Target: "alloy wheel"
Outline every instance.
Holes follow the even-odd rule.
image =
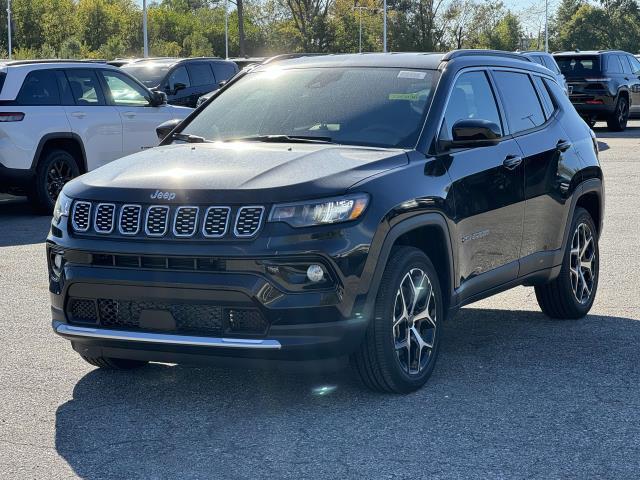
[[[403,278],[396,294],[393,317],[393,335],[396,354],[401,366],[405,372],[411,375],[420,374],[429,363],[431,359],[435,344],[437,323],[436,312],[436,298],[432,283],[427,274],[419,268],[413,268]]]
[[[57,159],[51,163],[47,173],[46,186],[46,193],[54,203],[65,184],[73,178],[73,169],[65,159]]]
[[[622,100],[619,102],[618,109],[618,120],[620,125],[624,125],[626,123],[628,115],[628,106],[626,102],[627,101]]]
[[[594,287],[597,273],[595,241],[592,231],[588,224],[584,223],[580,223],[575,230],[572,241],[570,253],[570,273],[572,290],[577,301],[582,304],[586,304],[590,300]]]

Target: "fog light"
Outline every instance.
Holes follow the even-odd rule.
[[[58,280],[62,274],[63,260],[63,255],[59,253],[53,253],[51,260],[51,269],[54,279]]]
[[[321,265],[313,264],[308,267],[307,272],[307,276],[310,281],[316,283],[321,282],[324,278],[324,271]]]

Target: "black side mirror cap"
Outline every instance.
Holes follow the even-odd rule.
[[[154,107],[165,105],[167,104],[167,97],[166,93],[159,91],[153,90],[155,91],[151,91],[150,101],[150,105]]]
[[[453,125],[452,132],[453,140],[446,142],[446,148],[471,148],[498,145],[502,137],[502,132],[500,126],[493,122],[487,120],[477,119],[464,119],[458,121]]]
[[[173,92],[174,94],[181,90],[182,90],[186,89],[186,85],[183,83],[175,83],[174,85]]]
[[[159,140],[161,142],[181,123],[181,119],[173,119],[166,121],[156,127],[156,133]]]

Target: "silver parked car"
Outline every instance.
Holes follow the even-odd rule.
[[[565,78],[557,64],[554,58],[550,53],[542,51],[518,51],[521,55],[528,57],[532,61],[545,67],[552,71],[557,81],[564,89],[566,94],[570,94],[569,89]]]

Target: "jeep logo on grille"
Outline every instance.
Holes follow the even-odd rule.
[[[176,196],[176,192],[163,192],[159,190],[157,190],[152,194],[151,194],[150,198],[154,200],[156,199],[161,200],[170,200],[168,201],[174,200]]]

